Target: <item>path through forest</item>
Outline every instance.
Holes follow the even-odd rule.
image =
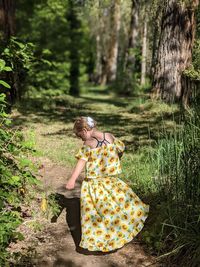
[[[25,255],[15,267],[124,267],[128,266],[135,267],[140,267],[149,266],[156,267],[160,266],[154,257],[149,255],[146,251],[138,238],[135,239],[117,251],[112,253],[94,255],[92,252],[89,256],[87,251],[76,251],[76,245],[80,239],[80,229],[79,204],[80,188],[83,176],[79,178],[74,190],[70,191],[65,190],[66,179],[69,175],[71,170],[61,165],[54,163],[47,158],[40,158],[43,164],[43,167],[40,172],[44,190],[53,192],[61,197],[59,203],[64,207],[59,216],[47,220],[37,222],[43,225],[42,230],[35,232],[25,224],[20,227],[20,231],[24,234],[25,239],[17,243],[11,244],[10,250],[14,252],[18,251],[22,251]],[[25,222],[29,222],[28,218]]]
[[[66,177],[68,177],[71,170],[53,163],[47,159],[42,161],[46,170],[44,178],[47,181],[46,186],[54,189],[57,194],[64,196],[63,203],[65,207],[56,222],[47,224],[44,230],[38,235],[39,243],[37,247],[37,251],[40,256],[36,262],[36,267],[51,267],[55,266],[64,267],[113,267],[118,267],[133,266],[137,267],[148,266],[159,266],[153,263],[155,259],[146,253],[138,240],[134,240],[114,253],[101,255],[87,255],[84,251],[77,253],[75,244],[79,238],[78,209],[78,205],[79,203],[78,198],[80,194],[80,187],[82,179],[79,179],[74,190],[69,192],[65,189]],[[74,239],[73,239],[69,228],[69,224],[73,233]],[[68,212],[68,218],[65,217]]]
[[[14,123],[22,128],[25,133],[31,129],[35,131],[34,132],[37,147],[44,152],[40,160],[44,167],[41,171],[42,175],[41,177],[45,191],[53,192],[56,196],[60,203],[64,208],[58,218],[52,218],[52,220],[45,221],[44,227],[41,232],[31,233],[26,233],[27,238],[21,242],[23,247],[29,246],[37,252],[28,262],[18,266],[55,267],[53,266],[66,267],[93,267],[115,266],[118,267],[133,266],[137,267],[148,266],[159,266],[154,257],[150,256],[145,250],[140,238],[136,237],[134,240],[117,251],[112,253],[101,255],[89,255],[84,251],[76,251],[76,245],[80,241],[79,208],[80,189],[82,178],[79,179],[74,190],[70,191],[65,190],[66,179],[70,174],[72,166],[74,162],[74,153],[81,143],[76,140],[72,134],[72,119],[79,115],[93,115],[106,129],[113,129],[117,136],[122,136],[126,137],[128,150],[138,146],[138,142],[145,143],[149,142],[148,135],[148,124],[155,128],[159,128],[159,114],[153,117],[144,107],[136,107],[135,112],[129,113],[125,108],[128,103],[121,101],[115,101],[108,96],[92,95],[80,98],[69,105],[69,102],[59,100],[54,107],[44,108],[40,102],[17,111],[13,112]]]

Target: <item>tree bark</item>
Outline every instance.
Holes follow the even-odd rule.
[[[117,69],[118,47],[118,39],[120,27],[121,20],[120,7],[120,0],[114,0],[113,7],[112,5],[111,12],[111,27],[110,46],[108,55],[107,66],[107,82],[111,82],[115,81],[116,77]]]
[[[96,28],[95,36],[96,46],[96,57],[95,68],[94,79],[96,84],[101,84],[102,80],[103,69],[102,62],[103,50],[102,52],[103,40],[103,34],[105,25],[102,17],[102,12],[101,12],[103,8],[101,6],[100,1],[101,0],[97,1],[97,15],[98,25]]]
[[[141,71],[141,85],[144,85],[145,84],[146,70],[146,66],[147,50],[147,23],[146,16],[144,16],[143,34],[142,39],[142,54]]]
[[[129,32],[129,35],[128,46],[126,50],[125,70],[126,69],[131,65],[131,69],[133,70],[134,69],[135,61],[135,56],[132,50],[135,48],[136,48],[138,40],[139,34],[139,0],[132,0],[131,17]]]
[[[15,1],[13,0],[0,0],[0,35],[1,45],[0,52],[2,52],[9,43],[11,36],[14,36],[15,32]],[[8,103],[13,104],[19,95],[18,80],[18,73],[10,72],[6,72],[2,78],[11,85],[11,89],[3,91],[6,95],[6,99]]]
[[[70,62],[70,72],[69,79],[70,83],[69,94],[74,96],[78,96],[79,94],[79,75],[80,57],[79,53],[80,47],[80,37],[81,39],[80,32],[80,21],[78,20],[76,8],[73,0],[69,0],[69,8],[68,12],[67,17],[69,24],[69,30],[68,34],[70,38],[69,54]]]
[[[101,56],[101,48],[100,39],[100,35],[101,34],[97,33],[96,38],[96,57],[95,72],[94,77],[95,75],[95,82],[98,84],[100,80],[101,74],[102,76],[102,71]]]
[[[125,50],[125,54],[124,59],[122,73],[118,72],[121,77],[118,77],[119,83],[121,83],[120,88],[121,92],[127,94],[131,94],[133,90],[133,77],[135,69],[136,60],[135,53],[138,44],[139,30],[139,0],[132,0],[131,15],[129,30],[128,38],[128,42],[127,46]]]
[[[153,95],[156,97],[160,97],[168,102],[173,102],[177,99],[182,101],[183,99],[186,83],[183,82],[183,71],[190,65],[192,58],[192,49],[194,41],[195,29],[195,21],[194,14],[195,8],[198,4],[198,0],[193,0],[189,4],[177,2],[176,0],[165,0],[165,9],[162,17],[161,32],[158,49],[157,56],[157,62],[155,67],[155,71],[153,79]]]
[[[157,54],[159,43],[160,36],[161,32],[161,21],[163,10],[163,4],[160,2],[157,7],[156,10],[155,14],[152,19],[152,23],[153,33],[152,39],[153,37],[152,44],[152,53],[151,62],[150,73],[151,77],[152,77],[155,71],[155,68],[157,60]]]
[[[0,0],[0,21],[2,36],[3,40],[7,42],[10,38],[15,32],[15,9],[14,0]]]

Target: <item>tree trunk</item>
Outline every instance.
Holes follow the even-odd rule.
[[[153,15],[152,22],[153,34],[152,39],[153,37],[152,44],[152,55],[151,62],[150,73],[151,77],[152,77],[155,71],[155,68],[157,60],[157,54],[159,43],[160,36],[161,32],[161,21],[163,10],[163,4],[160,2],[158,6],[156,7],[156,11],[154,17]]]
[[[110,47],[108,55],[107,66],[107,82],[111,82],[115,81],[116,77],[117,68],[118,48],[118,39],[120,27],[121,18],[120,15],[120,0],[114,0],[113,7],[112,5],[111,12],[111,32],[110,43]]]
[[[136,48],[138,40],[139,32],[139,0],[132,0],[131,19],[129,33],[128,48],[127,46],[126,52],[125,69],[127,69],[131,64],[131,68],[132,70],[134,69],[135,61],[135,56],[132,50],[135,48]]]
[[[118,77],[119,82],[120,86],[119,90],[124,94],[130,94],[132,93],[134,84],[133,83],[133,77],[135,69],[136,62],[135,51],[137,47],[138,43],[139,31],[139,0],[132,0],[131,15],[130,25],[129,30],[128,42],[127,46],[125,50],[124,62],[123,63],[123,68],[121,72],[119,72],[120,77]]]
[[[146,16],[144,16],[143,34],[142,39],[142,54],[141,71],[141,85],[144,85],[145,84],[146,70],[146,66],[147,50],[147,23]]]
[[[1,45],[0,52],[2,52],[9,43],[10,39],[15,33],[15,1],[13,0],[0,0],[0,35]],[[8,103],[13,104],[19,95],[18,82],[18,73],[10,72],[6,72],[4,75],[3,80],[4,78],[6,82],[10,84],[11,88],[10,90],[6,89],[5,92],[3,91],[6,95],[6,99]]]
[[[192,58],[192,49],[194,40],[195,28],[195,23],[194,14],[195,8],[198,4],[198,0],[194,0],[189,4],[177,2],[176,0],[165,0],[165,9],[162,18],[161,32],[157,57],[157,62],[155,67],[155,71],[153,79],[153,95],[157,97],[159,96],[168,102],[172,102],[177,99],[182,100],[184,93],[184,87],[186,86],[183,80],[183,71],[190,65]]]
[[[101,35],[102,22],[101,13],[100,0],[98,0],[97,2],[96,0],[97,8],[97,20],[95,20],[95,22],[98,21],[98,27],[94,28],[97,30],[94,33],[95,42],[96,54],[95,63],[95,67],[93,75],[93,81],[97,84],[99,84],[101,75],[102,75],[101,55],[102,54],[101,47]],[[91,26],[93,26],[92,24]]]
[[[79,94],[79,68],[80,62],[79,58],[80,58],[79,52],[80,48],[80,37],[81,39],[80,32],[80,21],[78,20],[76,8],[73,0],[69,0],[69,8],[68,12],[67,17],[69,24],[69,30],[68,34],[70,38],[69,54],[70,62],[70,73],[69,77],[70,85],[69,94],[71,95],[78,96]]]
[[[94,78],[95,76],[95,81],[98,85],[99,84],[101,75],[102,75],[102,71],[101,56],[102,56],[101,53],[102,55],[101,50],[100,35],[101,34],[97,33],[96,38],[96,58],[95,71]]]
[[[0,20],[2,36],[3,40],[7,42],[14,33],[15,31],[15,11],[14,0],[0,0]]]

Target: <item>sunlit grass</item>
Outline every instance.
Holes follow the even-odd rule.
[[[133,187],[144,194],[155,189],[152,180],[152,169],[148,161],[148,154],[152,147],[155,143],[155,139],[165,123],[166,131],[173,128],[176,123],[173,119],[173,116],[166,118],[159,115],[165,112],[172,114],[177,110],[177,106],[169,106],[160,102],[156,102],[149,99],[146,95],[128,98],[118,97],[107,91],[106,87],[96,88],[90,87],[88,93],[84,88],[82,95],[76,98],[68,95],[60,96],[54,96],[43,99],[44,95],[39,95],[35,98],[25,102],[26,107],[24,107],[26,114],[23,109],[20,116],[23,124],[33,131],[35,136],[36,147],[44,157],[50,158],[53,162],[71,167],[75,164],[76,161],[74,156],[81,145],[81,140],[79,140],[72,134],[73,122],[76,117],[81,115],[88,116],[92,116],[97,122],[98,128],[103,131],[110,132],[124,141],[126,145],[126,151],[122,161],[123,165],[123,175],[124,179],[129,180]],[[135,107],[135,111],[130,109],[131,106]],[[34,106],[31,106],[32,101],[35,101]]]
[[[142,233],[144,239],[150,246],[159,250],[163,245],[161,241],[156,239],[160,238],[162,228],[161,223],[166,218],[165,202],[160,192],[157,169],[158,167],[155,162],[151,162],[157,148],[158,141],[163,139],[165,135],[178,128],[179,124],[179,111],[176,105],[170,106],[159,101],[153,101],[146,95],[128,98],[122,97],[118,97],[112,93],[108,92],[106,88],[92,88],[91,86],[89,91],[85,90],[79,97],[74,97],[67,95],[55,95],[51,97],[43,95],[38,95],[34,98],[25,99],[25,103],[13,112],[14,121],[15,125],[23,126],[27,134],[31,134],[36,148],[42,157],[48,158],[56,164],[65,166],[67,168],[71,169],[76,163],[75,155],[82,144],[81,140],[77,139],[73,133],[73,122],[77,116],[92,116],[97,122],[97,128],[105,132],[110,132],[121,139],[126,145],[126,149],[122,159],[123,173],[119,176],[127,182],[144,202],[150,204],[152,214],[150,220],[152,220],[150,228]],[[163,214],[154,214],[154,210]],[[158,198],[161,203],[157,206]]]
[[[80,115],[93,117],[97,122],[98,128],[103,131],[112,133],[126,143],[126,149],[122,159],[123,173],[119,176],[130,185],[140,198],[150,205],[151,209],[150,225],[142,234],[143,238],[157,253],[161,253],[171,246],[174,253],[181,257],[183,251],[181,246],[187,244],[189,250],[196,252],[188,238],[193,238],[194,242],[198,242],[195,236],[189,234],[190,225],[194,226],[194,231],[199,232],[199,221],[195,224],[191,220],[184,224],[185,216],[190,219],[191,205],[198,206],[197,202],[199,194],[194,186],[199,186],[199,181],[193,172],[198,163],[199,148],[195,145],[199,139],[199,127],[192,121],[188,120],[188,128],[183,132],[183,121],[177,105],[168,105],[160,101],[151,100],[145,95],[129,98],[117,97],[112,93],[107,92],[105,87],[98,92],[97,88],[90,88],[89,93],[84,92],[80,97],[62,96],[55,96],[45,100],[39,97],[32,108],[27,101],[26,109],[14,114],[16,125],[23,125],[34,137],[37,149],[41,155],[50,159],[57,164],[62,164],[71,169],[76,162],[75,155],[83,143],[72,134],[73,120]],[[187,203],[188,196],[193,196],[192,201]],[[188,233],[188,237],[184,239],[184,232]],[[175,239],[175,246],[170,242]],[[195,162],[192,166],[190,162]]]
[[[64,125],[66,124],[57,123],[53,123],[55,124],[37,124],[37,128],[36,126],[33,131],[34,131],[36,143],[36,148],[40,153],[42,156],[47,157],[53,161],[54,162],[58,164],[66,165],[67,167],[71,167],[75,164],[75,160],[74,156],[77,151],[79,146],[75,137],[69,136],[66,134],[70,131],[72,131],[72,124]]]

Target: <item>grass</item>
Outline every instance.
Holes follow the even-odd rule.
[[[188,195],[194,194],[196,202],[196,195],[195,185],[200,184],[192,173],[196,168],[198,160],[194,156],[199,153],[195,144],[199,137],[199,128],[193,125],[193,121],[189,122],[184,135],[182,135],[183,123],[182,117],[176,105],[168,105],[159,101],[152,100],[146,95],[140,95],[130,98],[116,97],[113,93],[109,93],[105,88],[91,88],[87,94],[85,90],[80,97],[74,98],[70,96],[55,96],[50,99],[41,97],[26,100],[25,104],[13,113],[15,125],[21,125],[27,133],[34,132],[37,149],[41,151],[42,155],[49,158],[57,164],[63,164],[71,168],[76,162],[74,156],[81,145],[81,141],[75,138],[72,132],[73,120],[79,115],[92,116],[98,123],[98,128],[104,131],[111,132],[125,142],[126,150],[122,158],[123,172],[121,178],[130,184],[135,192],[147,203],[152,207],[147,228],[142,233],[143,239],[151,247],[153,251],[161,254],[171,247],[171,252],[165,254],[170,258],[177,257],[181,260],[185,250],[196,253],[192,260],[195,266],[198,253],[198,246],[199,242],[194,233],[199,233],[199,221],[189,221],[184,225],[184,216],[190,219],[191,214],[187,213],[187,209],[181,212],[183,206],[187,206]],[[185,262],[190,262],[190,257],[186,252],[187,258],[182,261],[184,266]],[[179,202],[179,197],[183,198],[183,204]],[[190,224],[194,230],[190,233]],[[190,239],[197,243],[192,244]],[[168,265],[172,264],[165,259]],[[187,179],[183,178],[185,173]]]
[[[72,131],[74,118],[81,115],[94,117],[98,124],[98,128],[103,131],[111,132],[125,142],[126,150],[122,160],[123,173],[120,177],[125,180],[141,198],[145,202],[150,204],[156,212],[151,214],[150,224],[154,227],[149,231],[143,231],[144,241],[152,247],[157,249],[161,245],[157,241],[161,228],[160,220],[156,225],[153,218],[157,218],[160,207],[155,206],[160,198],[154,183],[156,178],[150,160],[156,144],[161,137],[161,131],[170,132],[176,127],[178,120],[178,106],[170,106],[149,99],[147,94],[132,98],[117,97],[104,89],[92,88],[89,92],[75,98],[67,95],[63,96],[44,97],[39,95],[35,98],[24,99],[24,102],[14,110],[12,115],[15,126],[20,126],[26,134],[34,136],[36,148],[42,156],[49,158],[57,164],[72,168],[76,161],[74,156],[82,144],[81,140],[77,139]]]
[[[149,188],[152,179],[150,167],[144,158],[146,151],[151,150],[160,134],[161,127],[165,127],[165,131],[169,131],[177,124],[172,115],[179,111],[176,106],[171,107],[161,103],[150,100],[146,96],[126,98],[124,97],[116,97],[113,93],[109,94],[103,87],[99,92],[99,88],[91,88],[88,93],[84,93],[79,97],[75,98],[67,95],[63,96],[56,96],[49,98],[41,97],[25,99],[24,102],[13,111],[14,124],[24,128],[24,131],[33,132],[35,136],[36,146],[43,156],[47,157],[57,163],[72,167],[75,162],[74,155],[81,145],[81,141],[76,138],[72,131],[74,119],[78,116],[83,115],[92,117],[97,121],[99,129],[104,131],[111,132],[125,142],[126,146],[126,152],[122,160],[124,171],[124,178],[130,180],[134,187],[141,188],[141,184],[144,184],[142,192],[145,192],[145,188]],[[130,106],[141,109],[142,110],[133,111]]]

